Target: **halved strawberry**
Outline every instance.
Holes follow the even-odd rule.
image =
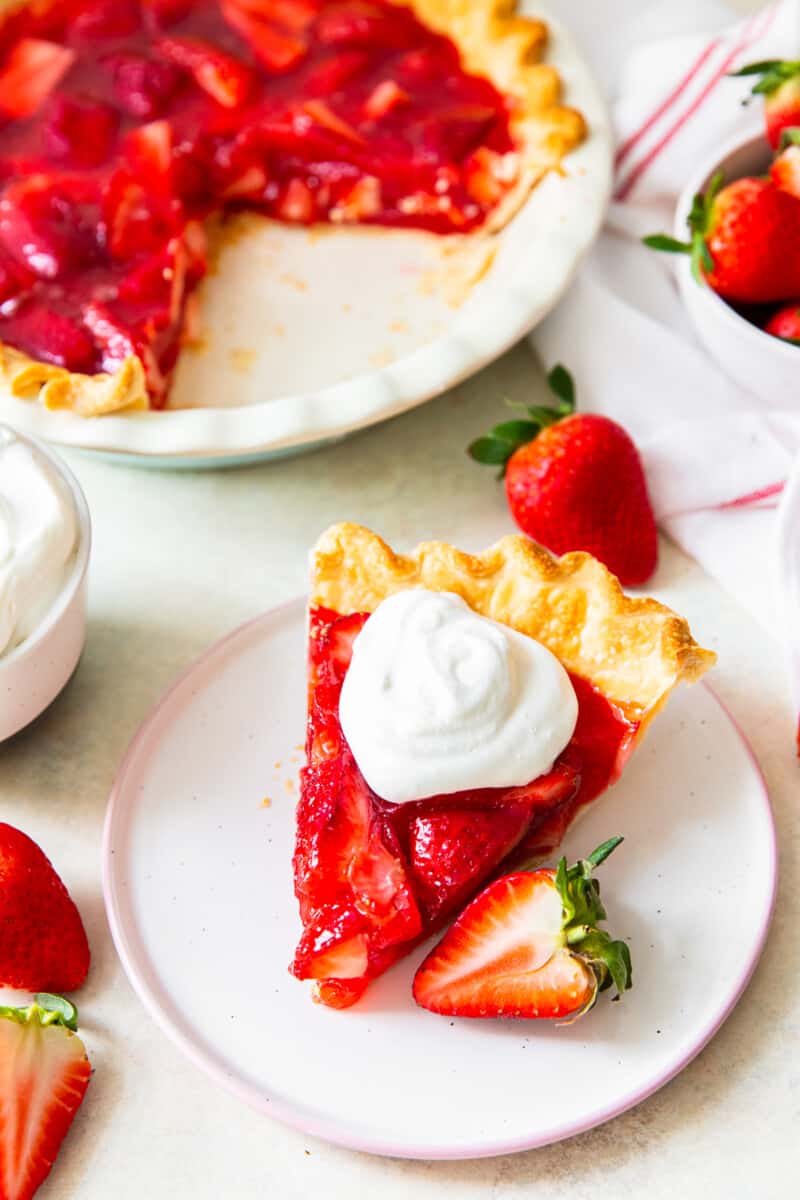
[[[577,1019],[593,1007],[599,993],[614,984],[618,996],[632,985],[631,959],[627,943],[613,940],[600,926],[606,915],[592,871],[623,841],[618,837],[610,839],[568,870],[563,856],[556,870],[548,869],[514,873],[493,882],[473,900],[418,969],[413,984],[414,999],[423,1008],[447,1016]]]
[[[90,1079],[91,1069],[84,1045],[77,1035],[77,1010],[68,1000],[40,992],[32,1004],[24,1008],[0,1007],[0,1195],[3,1200],[30,1200],[49,1174],[63,1141],[82,1102]]]
[[[17,119],[31,116],[51,93],[75,61],[76,55],[74,50],[43,39],[33,38],[23,38],[14,44],[0,73],[0,111]]]
[[[322,0],[225,0],[231,7],[262,20],[269,20],[295,32],[304,32],[314,20],[320,10]]]
[[[189,72],[199,87],[221,106],[233,109],[241,107],[245,104],[255,82],[253,74],[246,65],[232,55],[224,52],[211,43],[199,38],[162,38],[156,44],[159,51],[169,62]]]
[[[10,255],[22,263],[42,279],[59,279],[81,264],[88,264],[97,258],[99,251],[97,224],[99,196],[94,180],[77,177],[51,177],[39,174],[13,181],[0,196],[0,240]]]
[[[231,0],[223,0],[222,11],[226,20],[250,46],[259,62],[268,69],[275,72],[284,72],[296,66],[307,54],[307,43],[295,32],[288,32],[279,28],[270,21],[261,19]]]
[[[150,121],[164,113],[181,83],[181,71],[173,64],[130,52],[115,55],[107,64],[112,73],[115,95],[127,112],[137,118]]]

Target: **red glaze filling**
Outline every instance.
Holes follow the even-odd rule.
[[[298,978],[319,980],[319,999],[337,1008],[354,1003],[372,979],[426,938],[463,906],[506,859],[545,855],[555,848],[579,809],[601,793],[619,774],[639,726],[582,678],[571,676],[579,702],[579,718],[572,739],[549,773],[522,787],[468,791],[396,805],[383,801],[367,785],[343,736],[338,717],[340,689],[350,661],[353,641],[369,615],[342,616],[319,607],[310,616],[309,706],[306,767],[302,773],[294,863],[295,888],[304,929],[291,970]]]
[[[6,20],[0,31],[0,339],[42,360],[80,372],[113,371],[132,352],[143,359],[153,406],[163,406],[183,335],[192,336],[187,299],[207,268],[201,221],[213,212],[247,208],[287,222],[333,221],[419,227],[443,234],[479,226],[511,184],[515,161],[505,100],[487,80],[464,73],[454,43],[422,27],[411,10],[379,0],[59,0],[48,13],[39,3]]]

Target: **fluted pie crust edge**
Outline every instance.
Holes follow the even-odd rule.
[[[335,524],[322,535],[312,553],[311,605],[327,607],[342,615],[372,611],[389,595],[414,586],[459,594],[475,612],[505,624],[543,643],[570,672],[587,680],[643,729],[679,682],[695,682],[715,663],[716,654],[697,645],[686,620],[652,598],[628,597],[608,569],[588,553],[574,552],[558,558],[523,535],[508,535],[480,554],[467,554],[444,542],[424,542],[408,555],[397,555],[376,533],[353,523]]]

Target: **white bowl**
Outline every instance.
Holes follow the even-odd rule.
[[[767,333],[741,315],[706,284],[698,282],[692,274],[689,256],[679,256],[678,281],[683,301],[701,342],[723,370],[739,384],[759,397],[768,398],[783,390],[790,395],[795,394],[800,366],[800,348]],[[687,218],[695,194],[704,191],[714,174],[721,169],[726,183],[750,174],[764,174],[773,154],[762,133],[754,136],[752,131],[727,143],[710,164],[706,162],[687,183],[678,200],[674,229],[676,238],[687,239]]]
[[[24,437],[13,429],[14,436],[29,445],[34,452],[44,458],[65,484],[77,514],[79,531],[77,548],[72,569],[46,615],[31,635],[8,653],[0,656],[0,743],[21,730],[42,713],[63,689],[76,667],[84,647],[86,627],[86,581],[91,543],[91,521],[85,497],[74,475],[58,457],[33,438]]]

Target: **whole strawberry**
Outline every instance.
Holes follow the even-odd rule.
[[[800,294],[800,200],[769,178],[744,177],[723,187],[723,175],[717,172],[706,191],[696,196],[687,221],[692,240],[684,242],[660,233],[643,238],[645,245],[657,250],[691,255],[693,274],[699,281],[705,280],[713,290],[725,299],[742,303],[771,303]]]
[[[767,137],[774,149],[779,147],[783,131],[788,128],[800,125],[800,60],[765,60],[752,63],[733,73],[732,77],[755,76],[759,77],[752,89],[752,95],[762,95],[764,99],[764,113]]]
[[[643,584],[655,571],[658,555],[657,532],[640,457],[630,436],[620,425],[603,415],[574,413],[574,384],[568,371],[559,364],[549,373],[548,384],[560,401],[555,408],[537,407],[528,408],[526,419],[503,422],[469,447],[469,454],[480,463],[504,466],[506,493],[512,515],[522,531],[558,555],[575,550],[587,551],[604,563],[625,585]]]
[[[79,912],[49,860],[35,843],[26,835],[8,824],[0,823],[0,985],[32,991],[70,991],[79,987],[87,975],[90,959],[89,947]]]
[[[783,307],[773,314],[765,326],[765,332],[784,340],[795,343],[800,344],[800,301],[796,300],[790,304]]]

